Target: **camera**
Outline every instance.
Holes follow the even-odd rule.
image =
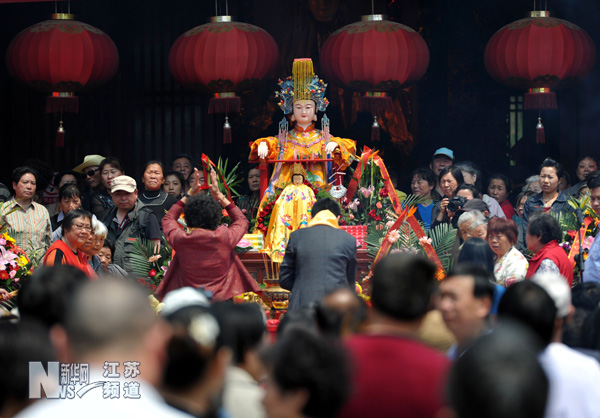
[[[447,211],[452,212],[454,213],[458,211],[464,206],[467,201],[468,200],[464,197],[460,196],[453,196],[449,201],[447,207],[446,206]]]

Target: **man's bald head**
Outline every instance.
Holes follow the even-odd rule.
[[[113,279],[107,279],[99,281],[91,282],[83,287],[76,293],[65,320],[64,327],[76,358],[80,359],[92,352],[97,352],[106,349],[112,350],[131,351],[140,348],[144,341],[144,337],[158,320],[149,303],[147,295],[141,287],[128,281]]]

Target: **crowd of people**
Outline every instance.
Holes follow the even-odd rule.
[[[436,278],[436,266],[425,258],[411,254],[390,254],[378,263],[370,280],[370,305],[354,293],[357,267],[355,239],[339,229],[340,206],[335,199],[317,199],[305,228],[291,233],[283,254],[279,285],[291,291],[289,308],[274,335],[267,332],[268,319],[257,304],[233,304],[235,294],[262,291],[233,250],[259,212],[260,171],[251,166],[247,172],[247,192],[234,203],[219,190],[216,172],[199,170],[190,156],[178,155],[167,169],[159,160],[145,163],[139,185],[116,158],[89,154],[78,167],[56,173],[52,183],[57,192],[54,197],[37,188],[41,173],[27,165],[13,170],[13,194],[0,207],[7,231],[31,258],[42,260],[32,276],[25,281],[15,300],[16,308],[0,322],[0,365],[10,379],[1,380],[0,413],[1,417],[74,416],[84,410],[91,416],[301,417],[405,416],[410,417],[598,417],[600,399],[600,244],[593,244],[580,283],[573,283],[573,263],[558,244],[562,233],[553,214],[569,212],[568,196],[589,196],[593,210],[600,214],[600,175],[593,157],[582,158],[577,168],[578,183],[572,186],[560,163],[547,158],[519,191],[504,174],[493,174],[486,180],[473,162],[455,162],[452,149],[439,148],[428,165],[411,173],[411,193],[419,196],[416,215],[427,230],[445,222],[456,228],[454,266],[440,283]],[[30,362],[89,366],[88,382],[98,382],[98,388],[70,398],[68,383],[83,391],[79,381],[59,380],[66,389],[60,400],[31,400]],[[132,279],[132,249],[139,239],[149,240],[158,249],[167,242],[175,253],[156,295],[163,304],[159,314],[153,311],[146,291]],[[111,363],[126,367],[127,373],[107,373]],[[233,223],[219,227],[224,210]],[[132,362],[139,362],[139,376],[132,372]],[[3,301],[12,296],[0,291]]]

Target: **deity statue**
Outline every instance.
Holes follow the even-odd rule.
[[[285,187],[275,203],[270,220],[267,234],[265,238],[265,247],[269,252],[271,260],[278,263],[282,261],[290,234],[295,230],[306,227],[311,218],[311,209],[316,200],[315,196],[312,189],[304,184],[306,173],[301,164],[294,164],[292,170],[292,183]]]
[[[315,129],[314,124],[317,120],[317,111],[325,111],[329,101],[325,98],[326,84],[314,74],[312,60],[308,59],[295,59],[293,65],[293,76],[279,81],[280,90],[275,94],[280,98],[279,105],[285,115],[291,114],[290,122],[295,123],[292,130],[288,132],[288,121],[284,118],[280,123],[278,137],[269,137],[257,139],[251,146],[250,160],[264,159],[275,162],[270,182],[262,198],[259,211],[265,206],[270,196],[276,194],[291,182],[294,163],[301,163],[306,169],[306,178],[314,188],[321,190],[329,189],[334,182],[334,174],[345,170],[355,157],[356,147],[355,141],[346,138],[332,137],[329,132],[329,120],[325,114],[322,119],[322,130]],[[333,197],[342,197],[345,191],[341,185],[337,185],[335,191],[339,195]]]

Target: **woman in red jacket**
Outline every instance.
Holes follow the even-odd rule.
[[[526,237],[527,248],[536,254],[529,262],[528,270],[526,276],[527,280],[537,273],[551,272],[560,274],[565,277],[571,287],[573,280],[573,272],[574,264],[568,257],[564,249],[559,246],[558,242],[562,237],[562,232],[557,222],[551,215],[539,213],[533,216],[530,220],[527,228]]]
[[[66,265],[71,265],[83,271],[89,278],[97,278],[96,274],[88,263],[88,256],[81,250],[91,233],[91,213],[82,209],[76,209],[67,213],[62,222],[62,236],[60,240],[55,241],[45,254],[43,262],[43,266]]]
[[[257,283],[248,272],[235,252],[235,247],[248,228],[248,221],[240,209],[231,202],[219,191],[215,170],[210,172],[211,182],[209,189],[212,196],[201,193],[198,171],[196,168],[188,195],[172,206],[162,221],[164,234],[175,253],[163,280],[156,291],[156,296],[160,301],[169,291],[188,286],[197,288],[201,287],[213,293],[213,301],[228,300],[239,294],[252,291],[258,294],[261,290]],[[234,222],[229,226],[219,225],[224,208]],[[183,212],[187,226],[184,230],[177,221]]]

